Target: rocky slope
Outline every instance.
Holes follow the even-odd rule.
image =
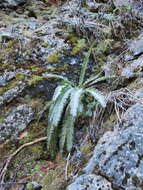
[[[101,72],[108,76],[113,75],[120,76],[115,80],[104,82],[95,86],[107,94],[108,104],[107,109],[98,111],[94,116],[94,120],[81,118],[77,121],[76,138],[76,142],[73,151],[70,156],[64,158],[59,154],[55,160],[51,160],[46,149],[46,141],[38,143],[24,149],[15,156],[7,170],[5,182],[18,182],[25,183],[35,181],[39,183],[42,187],[38,186],[37,189],[47,190],[108,190],[115,189],[139,190],[143,189],[142,168],[142,160],[143,156],[142,143],[142,115],[143,111],[142,100],[143,74],[142,76],[143,60],[143,35],[142,31],[143,27],[142,23],[143,15],[143,2],[135,0],[126,1],[118,0],[87,1],[73,0],[66,2],[62,1],[22,0],[0,0],[0,93],[0,166],[3,168],[6,158],[20,146],[37,138],[46,136],[47,126],[47,107],[57,83],[55,79],[47,78],[47,74],[59,74],[66,77],[75,82],[77,82],[84,55],[90,46],[91,41],[95,41],[95,46],[93,50],[86,78],[93,74]],[[15,184],[1,186],[1,188],[14,190],[33,189],[36,185],[33,183],[26,186]],[[84,128],[88,128],[87,132]]]

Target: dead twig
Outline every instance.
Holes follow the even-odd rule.
[[[5,179],[5,174],[6,176],[7,169],[12,159],[24,148],[30,146],[39,142],[44,141],[48,138],[46,137],[43,137],[39,138],[34,140],[34,141],[27,143],[26,143],[21,146],[14,152],[9,156],[5,162],[3,167],[0,173],[0,181],[3,183]]]
[[[65,176],[67,182],[68,179],[68,169],[70,157],[71,156],[69,152],[67,159],[67,161],[65,171]]]

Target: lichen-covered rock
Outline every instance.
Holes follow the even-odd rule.
[[[98,175],[90,174],[85,174],[81,176],[80,176],[77,178],[76,179],[72,184],[68,186],[66,190],[112,190],[111,183],[109,182],[104,178]]]
[[[129,64],[124,68],[123,68],[122,72],[122,76],[125,76],[130,77],[134,76],[138,74],[140,75],[141,69],[142,71],[143,63],[143,56],[140,56],[140,57],[134,60],[130,63],[129,61]]]
[[[143,120],[142,116],[143,112],[143,106],[138,104],[137,104],[130,108],[129,108],[124,117],[122,125],[123,128],[118,131],[110,132],[105,133],[103,137],[99,141],[95,148],[93,156],[90,160],[87,166],[84,170],[87,173],[99,173],[112,181],[112,184],[120,189],[121,188],[128,190],[133,190],[137,189],[140,190],[142,189],[143,179],[142,172],[143,174],[143,144],[142,146],[143,138]]]
[[[18,96],[25,88],[26,87],[25,83],[18,82],[20,83],[14,88],[10,89],[3,94],[3,96],[0,96],[0,106],[1,106],[6,103],[8,103]]]
[[[142,17],[143,17],[143,11],[142,13],[143,9],[143,2],[142,1],[134,0],[125,0],[127,1],[121,0],[113,0],[114,3],[116,7],[121,8],[126,7],[124,8],[129,9],[134,12],[137,16]]]
[[[16,136],[25,129],[32,120],[33,118],[33,114],[34,114],[30,105],[23,104],[25,105],[21,105],[14,109],[12,111],[8,116],[3,122],[4,123],[0,124],[0,140],[2,141],[12,136]]]
[[[14,8],[17,7],[26,3],[26,0],[0,0],[0,8],[8,8],[6,7],[10,8]]]
[[[129,45],[129,48],[130,50],[133,54],[135,56],[140,54],[143,53],[143,34],[142,34],[138,37],[139,38],[132,41],[131,42]]]

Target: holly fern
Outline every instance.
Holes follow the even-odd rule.
[[[107,77],[100,77],[99,79],[99,75],[97,75],[88,79],[88,80],[84,81],[86,71],[89,59],[92,50],[92,46],[85,57],[82,67],[79,82],[77,85],[73,83],[66,78],[58,75],[52,75],[52,74],[47,77],[50,77],[57,78],[62,80],[62,83],[56,88],[51,102],[52,102],[49,109],[48,122],[48,126],[47,141],[48,150],[51,156],[54,157],[59,148],[61,152],[65,151],[70,152],[73,146],[74,127],[75,121],[78,116],[78,114],[80,111],[81,106],[84,99],[85,95],[88,96],[93,97],[102,107],[106,107],[106,99],[104,95],[99,91],[91,87],[98,82],[102,81],[107,79]]]

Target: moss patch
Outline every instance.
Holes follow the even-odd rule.
[[[53,52],[48,56],[47,61],[49,63],[55,63],[59,62],[60,58],[59,53],[59,51],[57,50]]]

